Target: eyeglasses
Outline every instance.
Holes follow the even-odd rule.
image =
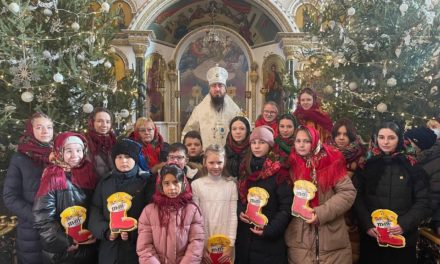
[[[167,160],[170,161],[174,160],[181,161],[187,158],[184,156],[167,156]]]
[[[149,132],[150,133],[154,131],[154,128],[141,128],[137,130],[138,132],[143,133]]]
[[[264,115],[265,114],[271,115],[275,115],[278,113],[275,111],[263,110]]]

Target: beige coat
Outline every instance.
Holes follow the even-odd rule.
[[[319,206],[314,208],[319,221],[318,231],[319,235],[319,263],[323,264],[327,263],[332,264],[336,263],[341,264],[352,264],[351,249],[347,227],[345,223],[344,216],[345,212],[350,209],[356,196],[356,191],[350,179],[346,177],[341,180],[330,190],[324,193],[319,189]],[[315,243],[316,239],[315,230],[315,226],[308,224],[300,218],[294,217],[290,223],[286,231],[285,236],[286,243],[288,247],[288,255],[289,263],[293,264],[298,263],[304,264],[315,263],[316,259],[315,253],[316,249]]]

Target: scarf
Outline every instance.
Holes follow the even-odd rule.
[[[294,140],[293,136],[288,138],[284,138],[280,135],[279,135],[275,138],[275,142],[274,151],[279,155],[280,161],[284,167],[288,168],[290,165],[288,162],[288,158],[291,151],[291,148],[294,147]]]
[[[229,132],[227,136],[226,143],[226,144],[235,154],[239,154],[243,153],[244,150],[248,149],[250,145],[249,140],[250,134],[249,132],[245,139],[241,142],[240,143],[235,141],[232,136],[231,132]]]
[[[33,133],[32,118],[26,121],[25,127],[25,131],[22,137],[20,138],[17,151],[27,156],[31,159],[36,163],[41,165],[46,166],[50,165],[49,157],[52,150],[53,142],[45,143],[38,141],[35,137]]]
[[[326,113],[322,111],[318,108],[313,108],[313,107],[307,110],[304,110],[299,104],[298,107],[293,114],[298,120],[302,125],[306,125],[306,121],[310,120],[315,122],[324,129],[330,132],[331,132],[333,126],[332,121],[327,113]]]
[[[111,152],[112,148],[116,143],[116,137],[113,131],[112,130],[110,131],[106,134],[105,135],[97,133],[94,128],[94,122],[93,117],[90,117],[88,121],[88,130],[85,134],[86,137],[88,141],[89,150],[92,155],[92,156],[96,156],[100,152],[104,153],[106,158],[107,157],[111,156]]]
[[[157,164],[160,163],[160,154],[162,146],[164,142],[163,138],[159,132],[158,131],[156,125],[155,127],[153,140],[151,142],[147,143],[143,143],[139,134],[138,131],[134,131],[130,136],[130,138],[131,138],[138,142],[142,144],[142,153],[147,161],[148,166],[151,168]]]
[[[249,182],[255,182],[261,179],[263,180],[273,176],[282,171],[281,164],[277,156],[273,152],[269,152],[269,154],[265,157],[258,158],[252,155],[250,160],[248,163],[245,159],[241,164],[240,167],[240,178],[238,182],[239,194],[240,201],[245,204],[247,200],[247,195],[249,187]],[[287,180],[287,173],[282,173],[277,179],[277,183],[283,182],[283,180]],[[249,168],[246,168],[246,164],[250,164]]]
[[[291,152],[289,158],[291,166],[290,171],[293,178],[293,183],[297,180],[307,180],[312,182],[324,192],[329,190],[336,185],[336,183],[347,175],[345,160],[341,152],[333,147],[325,144],[321,144],[319,132],[314,127],[305,126],[311,138],[311,153],[307,156],[301,156],[295,151]],[[318,191],[311,202],[311,206],[315,207],[319,205]]]
[[[87,147],[86,140],[84,136],[80,134],[72,132],[64,132],[57,136],[54,141],[55,164],[46,168],[43,173],[40,187],[37,193],[37,197],[45,196],[48,192],[58,190],[64,190],[68,188],[66,171],[70,170],[71,176],[71,183],[83,189],[95,189],[97,178],[95,173],[93,164],[85,158]],[[84,150],[84,157],[78,166],[71,168],[63,159],[63,148],[65,140],[71,136],[75,136],[80,138],[83,142],[85,147]]]
[[[272,122],[268,122],[262,117],[264,116],[260,115],[255,122],[255,127],[260,127],[258,126],[266,125],[272,128],[274,132],[274,138],[278,136],[278,123],[276,117]]]
[[[366,151],[364,147],[361,143],[359,138],[357,136],[355,141],[349,143],[349,145],[343,148],[340,148],[332,138],[331,143],[331,145],[338,149],[343,155],[346,161],[347,165],[353,162],[357,162],[365,153]]]
[[[167,227],[169,223],[172,212],[176,211],[177,214],[176,219],[176,226],[177,224],[177,220],[179,217],[179,210],[184,208],[187,204],[192,203],[192,194],[190,186],[186,177],[183,177],[184,181],[182,191],[177,197],[173,198],[169,198],[163,193],[161,185],[160,176],[156,179],[156,188],[155,192],[152,197],[153,201],[158,208],[159,213],[159,217],[161,220],[161,227]],[[183,229],[184,227],[185,210],[182,210],[180,217],[183,220],[180,223],[179,228]]]

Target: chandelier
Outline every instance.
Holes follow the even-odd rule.
[[[225,42],[224,38],[220,32],[216,29],[215,22],[216,13],[217,11],[216,2],[212,1],[211,0],[209,7],[208,6],[209,15],[211,19],[211,23],[206,32],[206,35],[203,37],[202,42],[204,47],[208,47],[210,48],[222,46]]]

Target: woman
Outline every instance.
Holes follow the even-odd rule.
[[[40,184],[42,173],[45,167],[50,165],[49,157],[51,152],[53,135],[54,133],[52,120],[44,114],[40,113],[35,113],[26,123],[25,133],[20,139],[18,146],[18,152],[13,155],[11,159],[4,183],[3,198],[5,206],[14,214],[18,215],[18,222],[16,240],[16,248],[18,263],[27,264],[37,264],[42,263],[41,247],[39,235],[36,229],[33,228],[34,219],[32,213],[32,208],[35,196]]]
[[[427,187],[428,179],[427,175],[419,165],[415,165],[415,158],[406,153],[404,143],[402,130],[394,122],[384,122],[373,136],[370,148],[371,156],[367,159],[364,169],[355,171],[354,183],[358,193],[355,203],[354,208],[358,218],[361,236],[361,248],[360,263],[416,263],[416,245],[418,233],[418,226],[422,220],[428,216],[430,212],[428,198],[428,191]],[[379,246],[377,240],[379,234],[372,222],[371,213],[377,209],[388,209],[398,214],[397,225],[389,229],[388,236],[403,235],[406,240],[406,244],[403,248],[383,247]]]
[[[319,131],[321,142],[325,143],[330,141],[331,137],[332,125],[332,121],[327,113],[323,112],[320,107],[316,93],[310,88],[305,88],[300,91],[298,98],[298,103],[297,108],[293,114],[297,119],[301,125],[306,125],[310,126],[314,128]]]
[[[98,176],[98,180],[106,176],[113,168],[113,162],[111,156],[111,151],[116,142],[116,137],[112,129],[113,118],[111,112],[105,108],[97,107],[90,115],[88,122],[88,130],[85,134],[88,143],[89,151],[88,155],[90,160],[93,164],[96,172]]]
[[[236,178],[238,178],[240,164],[244,157],[249,151],[249,137],[251,132],[250,129],[250,124],[247,118],[242,116],[235,116],[231,121],[229,125],[229,131],[225,145],[226,159],[227,160],[225,169],[227,174]]]
[[[285,235],[288,251],[289,263],[314,263],[318,258],[320,263],[329,263],[348,264],[352,263],[350,243],[343,215],[349,210],[353,203],[356,195],[355,189],[346,172],[344,159],[341,153],[329,145],[321,144],[319,132],[311,126],[300,126],[295,133],[295,147],[289,157],[291,164],[290,170],[295,186],[298,180],[308,181],[315,186],[317,190],[313,198],[309,203],[311,210],[310,218],[305,219],[295,216],[290,223]],[[295,197],[294,204],[298,202]]]
[[[277,137],[278,133],[278,114],[279,112],[278,107],[276,103],[272,101],[267,101],[263,106],[262,112],[255,122],[255,127],[260,127],[258,126],[266,125],[272,128],[274,132],[274,137]]]
[[[288,159],[291,149],[294,145],[294,137],[293,137],[295,130],[298,125],[296,118],[290,114],[285,114],[280,117],[278,121],[278,125],[279,135],[275,139],[274,151],[279,157],[282,166],[288,169],[290,165]]]
[[[159,167],[161,162],[165,162],[167,160],[168,150],[168,143],[164,142],[162,135],[159,132],[153,120],[150,118],[141,117],[136,121],[135,125],[134,130],[129,137],[142,144],[142,152],[148,166],[152,172],[158,172],[157,164]]]

